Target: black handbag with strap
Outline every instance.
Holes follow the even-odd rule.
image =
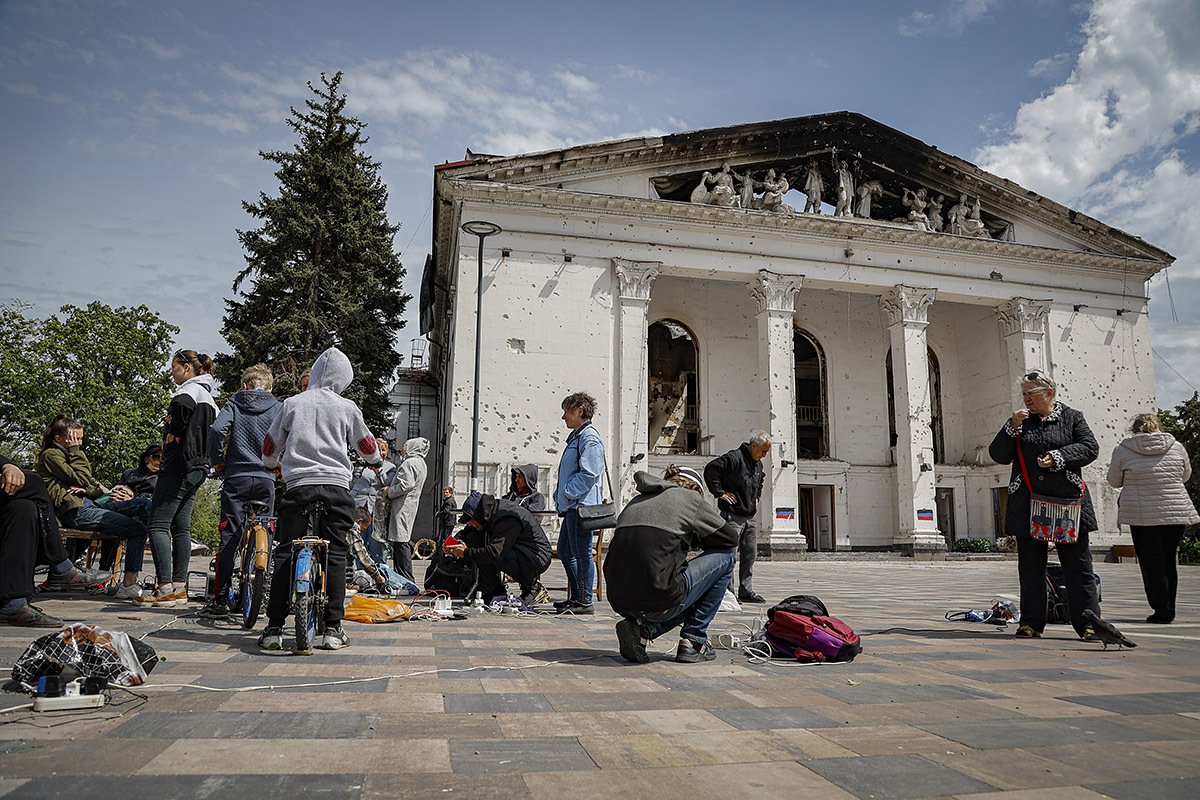
[[[619,512],[615,502],[611,501],[590,505],[581,505],[576,508],[579,517],[581,529],[586,532],[615,528]],[[605,456],[605,476],[610,498],[614,496]]]

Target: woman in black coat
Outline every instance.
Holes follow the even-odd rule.
[[[1047,620],[1047,590],[1046,571],[1048,544],[1030,537],[1030,494],[1017,454],[1019,445],[1035,493],[1064,498],[1078,498],[1084,485],[1081,469],[1098,458],[1099,447],[1081,412],[1056,401],[1056,384],[1047,374],[1037,371],[1027,374],[1021,386],[1025,408],[1017,409],[992,441],[989,454],[996,463],[1012,464],[1008,493],[1005,533],[1016,537],[1021,601],[1020,626],[1016,635],[1023,638],[1040,638]],[[1101,615],[1087,534],[1097,529],[1096,516],[1089,492],[1085,488],[1076,543],[1055,545],[1063,571],[1072,625],[1081,637],[1088,640],[1093,633],[1082,616],[1085,608]]]

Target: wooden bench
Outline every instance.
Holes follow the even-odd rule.
[[[1111,546],[1110,555],[1111,562],[1120,563],[1123,558],[1131,558],[1136,560],[1136,548],[1132,545],[1126,545],[1121,544]]]
[[[126,544],[125,540],[113,535],[108,535],[95,531],[87,531],[64,527],[60,527],[60,533],[63,540],[83,540],[87,542],[85,567],[90,570],[98,556],[101,545],[104,541],[116,540],[117,546],[112,573],[108,584],[112,586],[120,572],[120,567]]]

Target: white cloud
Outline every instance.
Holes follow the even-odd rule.
[[[599,87],[596,83],[582,75],[567,71],[558,73],[556,76],[569,93],[580,95],[590,95],[594,94],[598,91]]]
[[[1200,120],[1200,50],[1194,43],[1200,32],[1200,6],[1192,0],[1097,0],[1084,27],[1086,39],[1070,76],[1047,94],[1022,106],[1016,116],[1011,140],[980,149],[975,158],[982,166],[1059,200],[1071,201],[1081,197],[1091,184],[1132,156],[1158,151],[1175,143],[1181,134],[1194,130]]]
[[[1027,73],[1031,76],[1053,80],[1062,79],[1069,67],[1072,57],[1070,53],[1057,53],[1052,56],[1037,60]]]
[[[967,28],[986,17],[989,11],[1000,3],[1000,0],[950,0],[939,13],[917,10],[897,23],[897,30],[900,35],[908,37],[939,34],[946,35],[959,35]]]

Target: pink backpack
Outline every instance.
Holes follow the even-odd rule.
[[[850,662],[862,651],[859,636],[843,621],[835,617],[820,615],[805,615],[777,609],[764,630],[764,638],[770,645],[774,655],[793,657],[802,662]]]

